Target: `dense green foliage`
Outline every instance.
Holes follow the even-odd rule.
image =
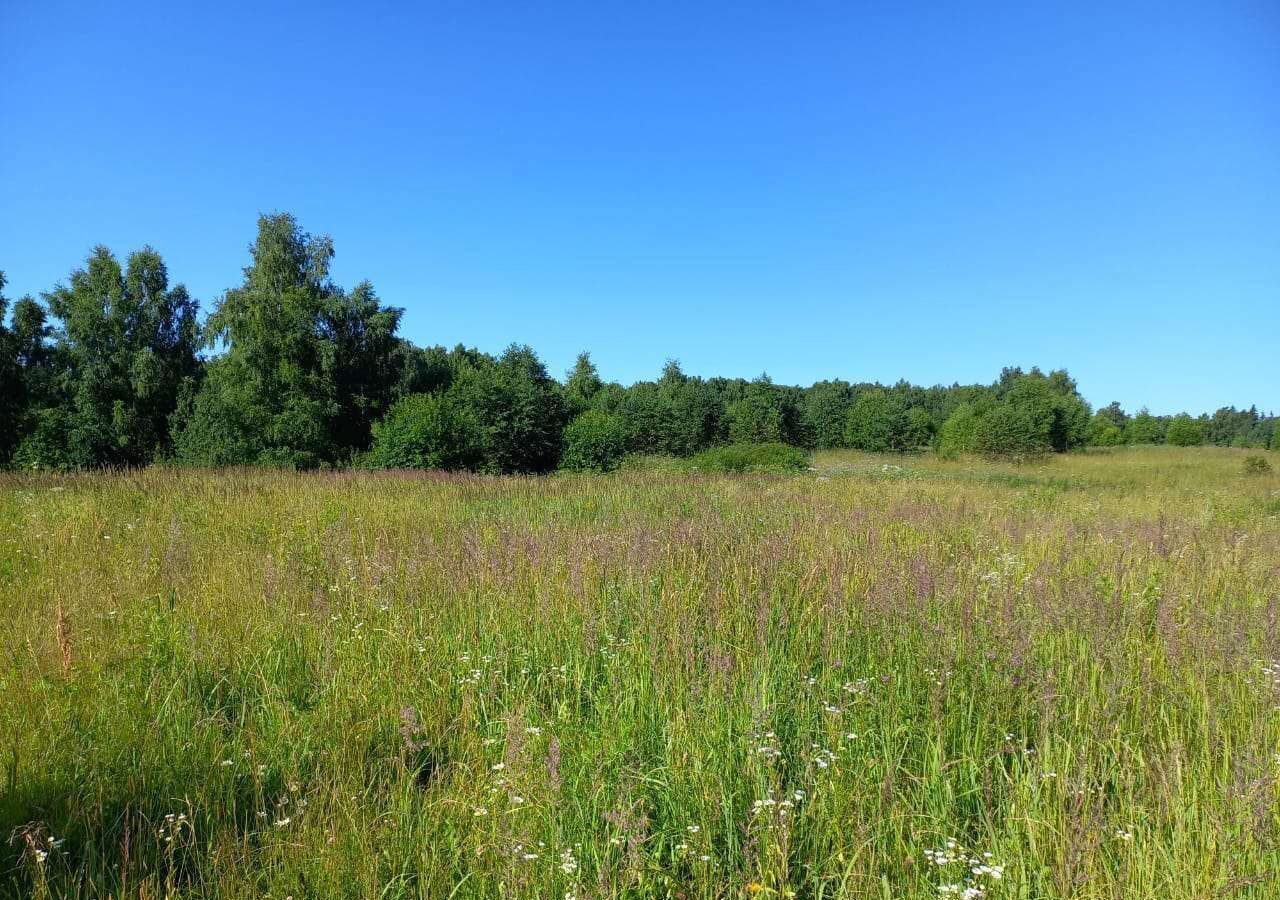
[[[965,454],[975,452],[979,445],[979,429],[985,412],[989,411],[991,403],[977,404],[966,402],[956,408],[940,428],[936,447],[938,454],[945,458],[953,459]]]
[[[588,409],[569,423],[565,430],[561,468],[572,471],[584,471],[607,472],[617,468],[626,454],[627,436],[625,425],[620,416],[597,409]]]
[[[1088,408],[1077,392],[1075,384],[1064,371],[1055,371],[1046,376],[1035,369],[1028,373],[1006,368],[991,395],[959,406],[940,430],[937,448],[944,456],[952,457],[965,453],[979,453],[994,457],[1027,458],[1054,452],[1065,452],[1085,445],[1091,435],[1099,437],[1097,444],[1109,446],[1119,443],[1106,428],[1115,428],[1101,412],[1097,423],[1090,420]]]
[[[820,449],[831,449],[845,446],[846,425],[855,394],[851,385],[842,381],[823,381],[815,384],[804,392],[798,415],[803,427],[804,444]]]
[[[902,392],[874,388],[860,393],[852,405],[846,418],[845,435],[845,446],[872,452],[903,451],[920,448],[929,444],[936,426],[926,410],[918,406],[907,407],[908,399]]]
[[[725,409],[728,439],[736,443],[747,444],[774,443],[782,441],[786,435],[784,410],[781,398],[767,377],[762,377],[746,387],[739,398],[728,403]]]
[[[1124,433],[1121,426],[1117,425],[1103,410],[1099,410],[1090,420],[1087,429],[1087,440],[1090,445],[1103,447],[1118,446],[1124,443]]]
[[[480,469],[489,473],[542,472],[553,470],[559,460],[563,427],[565,423],[565,406],[560,387],[548,374],[544,366],[529,347],[512,345],[496,361],[483,358],[474,363],[462,365],[445,394],[479,421],[484,437],[484,452]]]
[[[178,460],[205,465],[264,464],[306,467],[342,461],[368,445],[372,423],[388,409],[404,363],[400,343],[395,334],[402,311],[381,306],[367,281],[348,294],[329,281],[332,242],[306,234],[289,215],[263,217],[242,286],[228,292],[205,326],[207,343],[225,343],[227,351],[209,364],[207,378],[185,417],[174,424]]]
[[[782,472],[802,470],[808,466],[809,457],[803,450],[787,444],[773,442],[768,443],[734,444],[713,447],[696,454],[690,461],[690,465],[699,471],[728,473],[741,472]]]
[[[373,425],[374,439],[372,448],[363,460],[366,466],[376,468],[397,468],[475,470],[483,463],[486,446],[486,436],[479,420],[471,409],[460,405],[451,393],[413,394],[398,401],[383,420]]]
[[[97,247],[89,257],[86,267],[72,272],[68,286],[59,286],[44,296],[46,309],[61,325],[55,336],[44,329],[45,315],[25,300],[15,312],[6,360],[17,360],[21,371],[7,375],[16,386],[17,402],[26,402],[27,409],[9,414],[22,430],[6,435],[0,443],[14,447],[14,459],[20,466],[42,468],[143,465],[168,451],[169,421],[183,392],[192,390],[199,376],[197,308],[182,286],[169,287],[167,269],[157,253],[148,247],[131,255],[124,269],[105,247]]]
[[[142,466],[156,461],[203,466],[263,465],[302,468],[360,465],[468,469],[490,473],[545,472],[558,468],[607,472],[628,453],[689,457],[719,445],[783,443],[803,448],[903,452],[932,448],[945,457],[970,454],[1019,459],[1081,448],[1160,443],[1280,449],[1276,416],[1228,407],[1197,418],[1128,414],[1115,402],[1092,414],[1066,371],[1007,368],[994,384],[926,387],[823,381],[806,388],[774,384],[766,374],[752,380],[689,376],[671,359],[656,380],[626,385],[605,382],[585,352],[560,384],[528,346],[513,345],[498,357],[471,348],[415,347],[398,335],[402,310],[382,304],[369,281],[346,291],[331,280],[332,242],[304,232],[291,215],[262,216],[241,284],[222,295],[202,326],[197,304],[180,284],[171,287],[164,261],[149,247],[131,255],[124,266],[103,246],[39,301],[26,296],[10,307],[0,272],[0,467],[47,470]]]
[[[1166,442],[1171,445],[1184,447],[1198,445],[1204,443],[1204,429],[1201,423],[1193,419],[1188,415],[1182,414],[1173,418],[1168,425],[1166,432]]]

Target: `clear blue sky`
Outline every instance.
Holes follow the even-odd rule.
[[[1005,363],[1069,368],[1089,401],[1199,412],[1230,404],[1280,408],[1280,7],[1274,0],[1050,4],[467,2],[441,4],[79,3],[0,0],[0,265],[10,276],[9,296],[46,291],[101,242],[123,255],[150,242],[207,308],[239,277],[260,211],[293,211],[308,230],[334,236],[338,282],[370,278],[384,301],[405,308],[404,333],[416,342],[498,349],[512,341],[531,343],[557,375],[587,348],[607,379],[653,378],[669,356],[694,374],[758,375],[804,385],[825,377],[925,383],[992,380]]]

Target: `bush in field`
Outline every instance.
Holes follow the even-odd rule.
[[[981,411],[974,403],[963,403],[956,408],[939,429],[937,447],[938,454],[944,458],[954,459],[964,454],[978,452],[978,431],[981,421]]]
[[[1175,446],[1196,446],[1204,443],[1204,430],[1201,423],[1187,414],[1182,414],[1175,417],[1169,424],[1165,437],[1166,443]]]
[[[1165,441],[1165,426],[1161,419],[1154,416],[1144,408],[1129,420],[1125,427],[1125,444],[1159,444]]]
[[[65,438],[69,425],[68,418],[63,409],[55,407],[38,410],[32,418],[31,431],[20,441],[12,459],[14,469],[38,471],[69,471],[83,464],[69,451]]]
[[[994,458],[1021,459],[1044,455],[1053,451],[1052,430],[1055,419],[1053,409],[1034,403],[999,402],[982,404],[961,404],[940,428],[936,450],[943,458],[955,458],[961,454],[974,453]]]
[[[660,379],[656,382],[639,382],[629,388],[619,390],[616,402],[609,409],[621,417],[626,427],[629,451],[642,454],[664,454],[687,456],[715,442],[720,436],[725,409],[722,399],[714,387],[703,379],[687,377],[673,359],[665,365]]]
[[[907,426],[907,411],[904,403],[895,395],[882,389],[874,389],[861,393],[853,403],[846,420],[845,439],[849,447],[870,452],[885,452],[905,449]]]
[[[937,451],[945,457],[954,457],[962,453],[975,452],[991,457],[1024,458],[1069,450],[1084,444],[1089,434],[1090,421],[1087,407],[1077,393],[1075,384],[1062,370],[1045,375],[1034,369],[1028,373],[1007,369],[996,387],[996,399],[958,406],[940,430]],[[1116,435],[1108,431],[1107,438],[1114,441]],[[1116,427],[1108,420],[1103,427]]]
[[[904,421],[903,444],[905,449],[915,449],[928,446],[932,443],[935,433],[935,424],[934,420],[927,410],[918,406],[913,406],[907,410]]]
[[[1044,422],[1038,419],[1033,411],[1007,403],[996,405],[982,417],[978,425],[975,438],[975,449],[986,456],[1019,459],[1044,455],[1051,451]]]
[[[1091,446],[1104,447],[1115,447],[1124,445],[1124,435],[1122,430],[1116,426],[1110,424],[1093,435],[1089,443]]]
[[[1017,420],[1019,429],[1029,429],[1026,438],[1039,445],[1034,452],[1064,452],[1082,446],[1086,440],[1089,415],[1088,408],[1078,394],[1075,384],[1063,370],[1055,371],[1045,375],[1034,369],[1027,373],[1003,381],[999,387],[1001,405],[1009,407],[1017,416],[1004,416],[1000,426],[1006,429]],[[1012,446],[1007,449],[1016,454],[1027,452],[1021,447]],[[996,444],[989,452],[1006,453]]]
[[[729,404],[725,411],[729,439],[738,444],[779,442],[783,435],[783,410],[779,394],[765,377],[750,384],[741,398]]]
[[[474,416],[483,430],[485,452],[479,468],[488,473],[533,473],[550,471],[556,467],[560,457],[562,433],[565,421],[565,406],[559,384],[548,375],[544,365],[528,346],[511,345],[496,362],[484,361],[463,366],[457,374],[446,395]]]
[[[364,459],[365,465],[375,468],[453,469],[475,469],[481,464],[485,449],[484,432],[474,414],[460,405],[447,394],[415,394],[398,401],[383,420],[373,426],[373,446]]]
[[[735,444],[711,448],[693,457],[691,461],[692,467],[702,471],[715,472],[752,472],[765,471],[774,472],[797,471],[808,467],[809,457],[802,449],[781,443],[773,442],[758,444]]]
[[[1270,463],[1264,456],[1256,454],[1251,454],[1245,457],[1243,464],[1243,470],[1245,474],[1252,475],[1258,475],[1270,473],[1272,470]]]
[[[820,448],[832,448],[845,446],[845,425],[853,399],[853,391],[848,383],[841,381],[825,381],[816,384],[804,392],[800,407],[800,423],[806,445]]]
[[[1087,442],[1089,446],[1106,447],[1118,446],[1124,443],[1124,433],[1120,427],[1116,425],[1112,417],[1100,409],[1089,421],[1087,432]]]
[[[576,471],[608,472],[617,468],[626,454],[627,448],[627,434],[624,422],[616,415],[593,409],[585,412],[569,423],[565,430],[561,468]]]

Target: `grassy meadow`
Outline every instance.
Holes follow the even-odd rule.
[[[527,898],[1278,898],[1280,883],[1280,473],[1244,474],[1242,450],[1153,448],[1070,455],[1024,466],[829,453],[800,475],[714,475],[655,467],[596,477],[496,478],[440,474],[145,471],[63,477],[6,475],[0,481],[0,897]]]

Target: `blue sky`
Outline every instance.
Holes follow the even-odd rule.
[[[1202,412],[1227,404],[1280,408],[1280,7],[1271,2],[993,4],[685,3],[208,4],[4,2],[0,4],[0,260],[14,296],[47,290],[101,242],[123,255],[150,242],[208,309],[239,277],[260,211],[292,211],[310,231],[333,235],[340,284],[370,278],[384,301],[405,308],[404,333],[418,343],[464,343],[495,352],[511,341],[531,343],[557,375],[588,348],[607,379],[653,378],[669,356],[691,373],[756,376],[803,385],[825,377],[922,383],[992,381],[1003,364],[1069,368],[1092,403]]]

